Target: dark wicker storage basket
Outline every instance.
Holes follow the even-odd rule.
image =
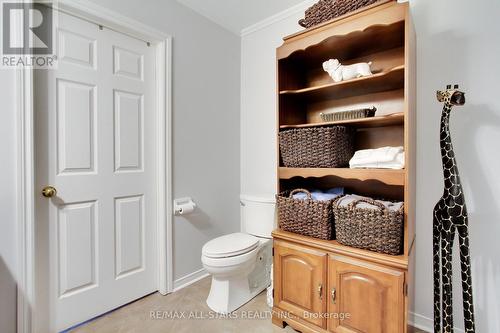
[[[339,206],[339,200],[342,196],[335,199],[333,203],[333,209],[335,220],[335,227],[336,239],[340,244],[387,254],[399,255],[402,251],[404,226],[403,205],[399,211],[390,211],[381,203],[371,199],[363,199],[355,200],[346,206]],[[381,209],[360,208],[355,206],[361,202],[365,202],[379,207]]]
[[[332,126],[328,127],[322,127],[306,128],[286,130],[279,133],[279,140],[281,156],[284,167],[307,168],[332,168],[347,166],[354,153],[353,140],[354,131],[350,128],[343,126]]]
[[[309,191],[302,189],[294,189],[296,190],[282,192],[276,196],[277,200],[279,228],[283,230],[307,236],[328,240],[333,239],[333,219],[332,202],[335,200],[323,201],[317,201],[313,200]],[[309,199],[294,199],[292,195],[298,192],[305,192]]]
[[[340,111],[328,113],[320,113],[320,116],[323,122],[330,122],[348,120],[361,119],[363,118],[374,117],[376,111],[376,107],[370,107],[372,108],[367,108],[352,110]]]
[[[374,4],[378,2],[383,3],[390,1],[388,0],[321,0],[309,8],[305,12],[305,18],[298,21],[298,24],[306,28],[309,28],[349,13],[366,6]]]

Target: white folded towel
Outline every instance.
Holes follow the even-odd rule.
[[[353,194],[347,195],[338,200],[338,205],[341,207],[347,207],[351,202],[362,199],[372,199],[370,198],[361,196]],[[376,200],[377,202],[381,203],[390,211],[396,212],[400,210],[403,205],[403,202],[395,202]],[[380,209],[379,207],[365,202],[361,202],[356,205],[356,207],[363,208],[376,209]]]
[[[403,147],[381,147],[383,148],[372,149],[368,149],[356,151],[349,163],[350,168],[374,168],[397,169],[403,169],[405,165],[404,151]]]

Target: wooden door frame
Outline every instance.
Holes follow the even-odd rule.
[[[147,42],[155,49],[155,71],[156,107],[158,148],[156,153],[158,157],[157,174],[157,244],[158,290],[163,296],[173,291],[172,226],[172,85],[172,37],[169,35],[86,0],[59,0],[57,4],[58,10]],[[16,91],[17,117],[17,156],[18,174],[17,178],[18,246],[17,325],[17,333],[34,333],[33,319],[36,312],[34,308],[36,292],[35,288],[36,276],[35,264],[36,238],[34,233],[36,220],[35,203],[35,195],[38,195],[39,189],[35,188],[35,146],[34,130],[33,69],[17,69],[15,87]]]

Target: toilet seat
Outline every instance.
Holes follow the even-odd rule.
[[[259,239],[251,235],[242,233],[233,233],[216,238],[206,243],[202,249],[202,255],[208,258],[225,258],[239,256],[250,252],[256,249],[259,244]]]

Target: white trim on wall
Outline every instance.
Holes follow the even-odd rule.
[[[172,144],[173,139],[172,130],[172,98],[171,93],[172,89],[171,85],[172,75],[172,38],[167,38],[157,46],[157,55],[156,59],[157,75],[157,110],[163,110],[166,112],[159,112],[158,127],[159,138],[160,142],[157,154],[160,166],[157,171],[158,187],[158,217],[160,221],[166,221],[158,224],[158,265],[159,291],[163,296],[173,291],[173,242],[172,221],[173,217],[172,200]]]
[[[110,29],[112,29],[138,39],[141,39],[147,42],[160,41],[171,39],[170,35],[166,34],[161,31],[122,15],[110,9],[100,6],[93,2],[86,0],[58,0],[57,5],[59,10],[99,25],[103,25]]]
[[[316,0],[307,0],[278,13],[256,23],[248,27],[241,30],[240,35],[242,37],[250,34],[265,28],[269,26],[285,19],[298,13],[304,11],[318,1]]]
[[[164,295],[174,290],[173,276],[172,195],[172,40],[171,36],[141,23],[85,0],[59,0],[58,5],[59,10],[150,43],[156,50],[156,65],[157,113],[159,139],[158,152],[158,209],[157,213],[158,247],[158,291]],[[35,240],[33,231],[35,226],[34,197],[36,192],[34,174],[34,161],[33,86],[33,69],[19,69],[16,74],[17,134],[17,162],[19,173],[17,181],[18,212],[19,222],[17,231],[18,235],[18,260],[17,327],[17,333],[32,333],[34,316],[36,311],[33,307],[35,303]]]
[[[18,205],[17,209],[18,223],[17,230],[18,254],[17,258],[18,264],[17,299],[17,332],[23,333],[31,332],[32,304],[34,304],[35,284],[34,276],[35,268],[35,249],[34,232],[35,228],[34,207],[34,174],[33,107],[33,71],[26,69],[17,69],[16,74],[16,84],[17,124],[17,168],[18,172],[17,183],[17,199]]]
[[[174,281],[174,287],[173,292],[175,292],[188,286],[210,275],[204,270],[206,269],[203,268],[199,270],[186,275]]]
[[[423,330],[427,332],[433,332],[434,328],[433,327],[434,320],[430,318],[424,316],[410,311],[409,316],[409,324],[419,329]],[[454,332],[460,333],[464,333],[466,332],[462,329],[455,327]]]
[[[318,2],[318,0],[306,0],[298,4],[280,12],[262,20],[245,28],[240,31],[240,38],[250,34],[263,29],[273,24],[288,18],[298,13],[303,12],[307,9],[314,4]],[[410,0],[396,0],[400,3],[404,3]]]

